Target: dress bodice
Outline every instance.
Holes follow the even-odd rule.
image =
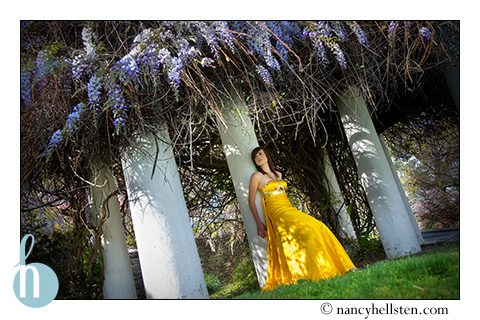
[[[279,194],[284,193],[287,187],[287,183],[283,180],[270,180],[270,181],[266,183],[262,189],[260,191],[263,197],[266,198]]]

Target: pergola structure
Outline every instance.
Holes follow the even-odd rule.
[[[275,122],[264,115],[279,114],[294,120],[289,124],[310,132],[314,141],[323,116],[335,112],[338,116],[387,257],[396,258],[419,252],[423,239],[385,146],[377,131],[397,110],[391,100],[403,92],[419,90],[424,80],[445,76],[456,102],[459,89],[458,76],[455,70],[458,59],[457,48],[448,37],[455,38],[459,26],[454,22],[248,22],[170,22],[128,25],[90,24],[66,24],[68,39],[62,44],[41,38],[44,50],[34,54],[26,47],[22,68],[22,124],[24,136],[32,138],[27,132],[41,128],[49,132],[49,141],[38,141],[29,155],[37,160],[22,164],[22,170],[35,163],[38,172],[46,172],[42,179],[60,177],[68,185],[66,171],[88,188],[88,198],[96,218],[97,236],[102,248],[104,271],[103,296],[108,299],[126,299],[137,298],[124,235],[115,174],[122,173],[133,223],[147,298],[160,299],[186,298],[191,299],[209,298],[207,291],[178,171],[176,153],[178,146],[190,152],[190,165],[195,165],[193,147],[196,133],[209,118],[218,131],[246,231],[260,286],[265,286],[267,270],[267,241],[256,235],[256,226],[248,206],[248,183],[255,168],[249,155],[262,139],[262,121]],[[325,176],[322,183],[336,203],[343,203],[345,199],[326,148],[316,144],[326,160],[322,163]],[[344,207],[338,207],[338,236],[355,239],[355,229]],[[23,177],[27,190],[38,177],[26,169]],[[49,122],[40,124],[42,119],[35,117],[46,109],[50,109]],[[109,38],[120,31],[126,38]],[[257,207],[262,208],[258,194]],[[33,23],[24,29],[37,27]]]

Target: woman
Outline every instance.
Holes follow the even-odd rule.
[[[323,223],[293,207],[287,197],[285,192],[287,185],[282,178],[282,174],[275,170],[272,159],[267,151],[260,147],[256,147],[252,152],[251,157],[258,171],[251,175],[249,190],[249,205],[256,222],[258,235],[268,239],[268,274],[266,284],[263,290],[269,290],[278,285],[293,283],[301,279],[321,280],[344,274],[353,269],[354,265],[342,246],[334,235]],[[255,203],[255,198],[257,190],[262,194],[263,209],[267,226],[260,220]]]

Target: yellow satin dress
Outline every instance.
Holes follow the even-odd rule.
[[[293,207],[287,197],[285,191],[288,184],[282,180],[272,180],[265,185],[261,191],[263,202],[263,206],[267,227],[268,249],[268,274],[264,291],[269,290],[279,285],[294,283],[301,279],[321,280],[344,274],[355,267],[341,244],[325,224]]]

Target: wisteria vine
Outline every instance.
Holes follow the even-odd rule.
[[[273,21],[216,21],[212,22],[198,21],[161,22],[158,28],[145,28],[136,35],[125,54],[108,59],[103,56],[94,30],[91,25],[84,26],[82,33],[83,49],[72,52],[73,58],[53,53],[47,49],[39,52],[34,63],[26,63],[21,66],[21,97],[26,107],[30,104],[35,86],[41,87],[44,81],[55,74],[69,74],[76,91],[72,96],[81,97],[85,93],[86,99],[74,107],[66,122],[64,129],[54,132],[43,154],[49,159],[51,152],[57,148],[65,135],[73,135],[79,129],[82,116],[89,113],[95,127],[102,112],[110,112],[116,135],[128,124],[129,110],[139,106],[138,92],[146,79],[155,85],[163,78],[167,79],[176,101],[180,100],[179,94],[183,81],[187,84],[191,82],[190,68],[197,74],[213,72],[219,68],[225,68],[229,58],[243,55],[247,57],[254,73],[262,80],[266,89],[275,87],[277,81],[287,74],[293,72],[298,74],[300,67],[296,66],[299,60],[303,63],[296,52],[301,48],[309,48],[321,67],[343,70],[356,67],[350,65],[345,48],[352,46],[352,39],[356,40],[356,45],[369,48],[368,30],[355,21],[319,21],[315,22]],[[387,35],[388,40],[392,40],[401,26],[411,32],[412,22],[388,22]],[[427,41],[433,41],[434,33],[429,27],[418,25],[418,34]],[[334,60],[337,66],[331,66]]]

